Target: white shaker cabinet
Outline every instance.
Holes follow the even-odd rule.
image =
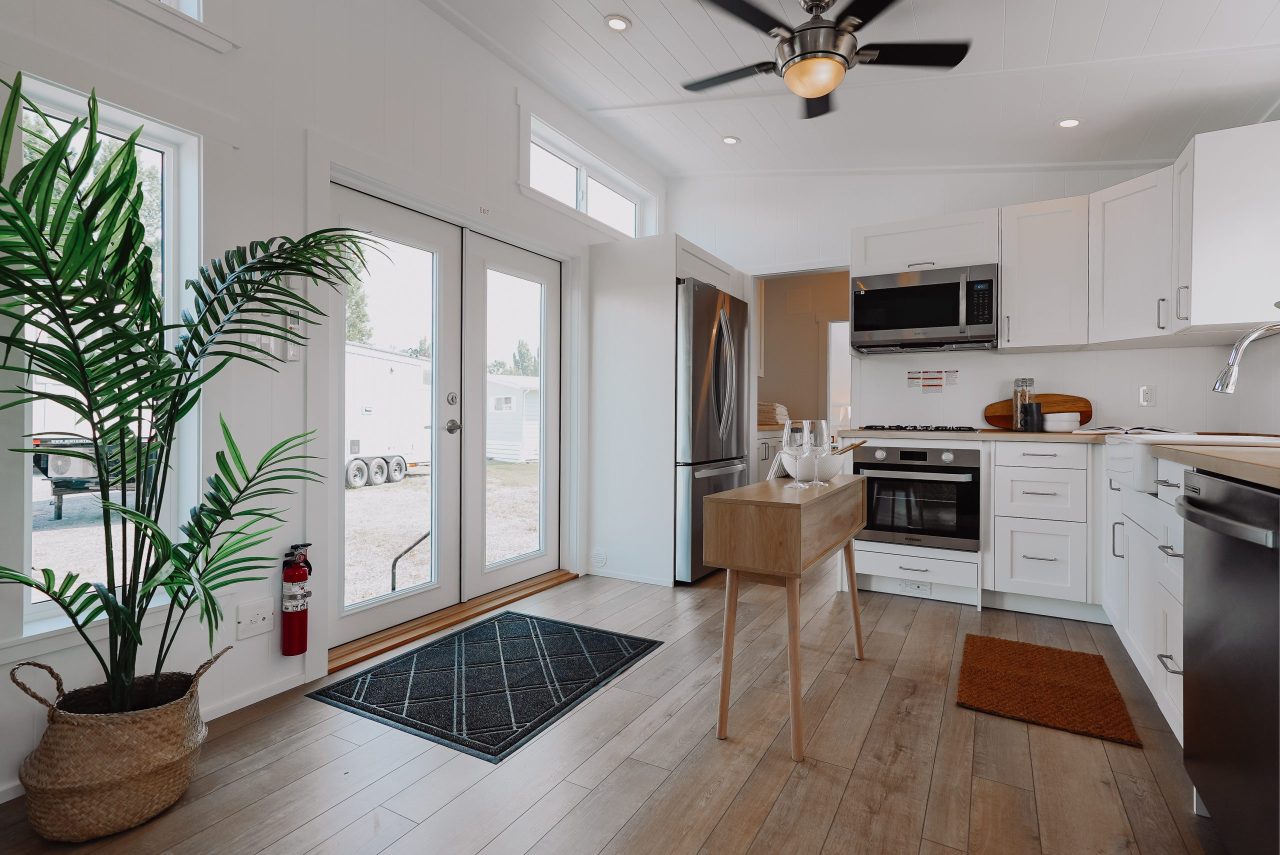
[[[880,225],[853,229],[849,272],[853,276],[893,273],[994,263],[999,262],[999,209],[984,209],[939,217]]]
[[[1175,331],[1190,329],[1207,330],[1248,326],[1280,319],[1280,311],[1274,305],[1276,299],[1274,246],[1280,229],[1280,122],[1271,122],[1197,135],[1172,167],[1174,212],[1172,301],[1171,324]]]
[[[1170,166],[1091,194],[1089,217],[1089,342],[1098,343],[1157,337],[1170,329],[1172,317],[1173,167]]]
[[[1000,214],[1000,307],[1001,311],[1000,346],[1016,348],[1082,346],[1089,342],[1089,196],[1079,196],[1002,208]]]

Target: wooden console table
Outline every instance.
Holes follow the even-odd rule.
[[[829,485],[790,490],[790,480],[776,479],[707,496],[704,500],[704,563],[726,569],[726,591],[721,680],[717,737],[724,740],[728,733],[728,715],[738,591],[742,579],[786,588],[792,760],[804,759],[799,634],[799,604],[801,575],[842,549],[853,614],[856,659],[863,659],[863,644],[854,560],[853,538],[866,525],[865,476],[841,474],[831,479]]]

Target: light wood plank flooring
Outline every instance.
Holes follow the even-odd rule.
[[[1110,627],[865,592],[862,600],[867,659],[854,663],[848,597],[837,597],[833,562],[808,574],[801,601],[807,760],[797,765],[788,758],[786,628],[782,588],[744,585],[739,609],[730,740],[715,740],[723,579],[720,573],[691,588],[665,589],[588,576],[516,604],[521,611],[662,639],[663,646],[498,766],[305,698],[309,685],[215,720],[192,788],[179,804],[143,828],[83,847],[51,847],[31,836],[20,800],[0,806],[0,849],[4,852],[223,853],[594,853],[801,852],[948,853],[1221,852],[1210,822],[1195,816],[1178,745]],[[1146,746],[1130,748],[964,710],[953,703],[965,634],[981,633],[1101,653],[1108,659]]]

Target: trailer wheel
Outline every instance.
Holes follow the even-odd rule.
[[[373,458],[368,461],[369,476],[368,481],[371,486],[377,486],[386,482],[388,478],[388,464],[386,460],[382,458]]]
[[[388,466],[387,481],[393,483],[397,483],[403,480],[407,473],[407,465],[405,459],[399,455],[388,459]]]
[[[359,459],[354,459],[349,462],[346,472],[346,486],[350,489],[356,489],[365,486],[369,481],[369,468],[363,460]]]

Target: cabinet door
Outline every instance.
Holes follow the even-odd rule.
[[[1163,690],[1164,698],[1157,692],[1157,699],[1175,731],[1180,731],[1183,712],[1183,678],[1182,674],[1184,658],[1183,649],[1183,606],[1168,592],[1160,588],[1157,592],[1153,640],[1156,659],[1156,687]],[[1164,708],[1167,700],[1169,708]]]
[[[1192,295],[1192,257],[1194,201],[1194,160],[1195,142],[1194,138],[1172,167],[1173,195],[1173,244],[1172,249],[1173,283],[1171,329],[1176,332],[1190,325]]]
[[[1086,581],[1088,541],[1086,524],[1078,523],[997,517],[995,521],[995,588],[1000,591],[1084,602],[1086,598]]]
[[[1153,563],[1158,555],[1156,538],[1126,515],[1124,523],[1128,597],[1128,621],[1127,634],[1137,653],[1135,662],[1148,685],[1152,685],[1154,678],[1151,666],[1155,663],[1154,640],[1154,627],[1156,623],[1155,590],[1160,586],[1156,583]]]
[[[1000,346],[1029,347],[1083,345],[1089,341],[1089,196],[1080,196],[1002,208],[1000,215],[1001,234],[1000,293],[1003,322]]]
[[[999,261],[999,209],[985,209],[923,220],[916,220],[855,229],[852,233],[850,271],[853,276],[994,263]]]
[[[1172,280],[1172,170],[1170,166],[1090,195],[1090,273],[1089,339],[1092,343],[1159,337],[1170,329]]]
[[[1105,530],[1102,535],[1106,540],[1103,550],[1101,605],[1118,632],[1125,633],[1128,625],[1128,573],[1125,559],[1126,549],[1126,531],[1121,510],[1119,488],[1108,479],[1106,501]]]

